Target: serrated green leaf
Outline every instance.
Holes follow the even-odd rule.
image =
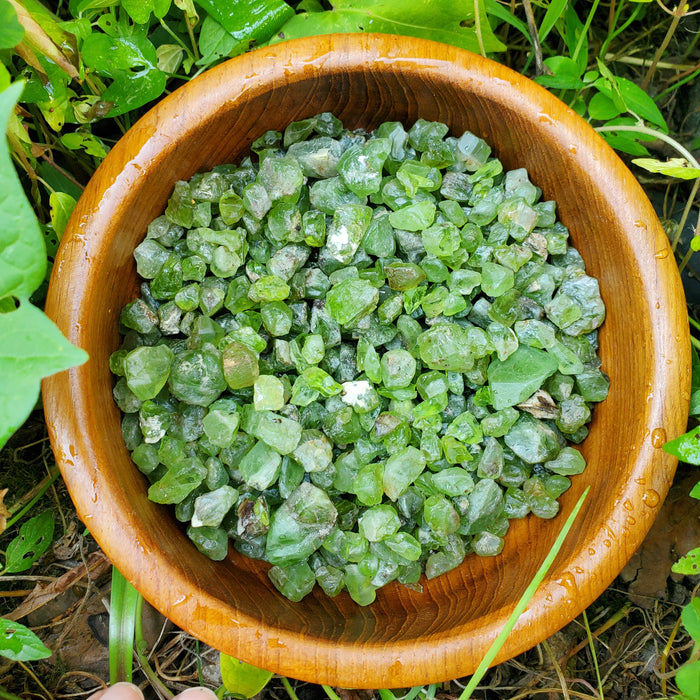
[[[228,692],[235,695],[250,698],[258,694],[267,685],[274,672],[263,670],[229,656],[222,653],[220,657],[220,668],[223,684]]]
[[[684,158],[672,158],[665,161],[660,161],[654,158],[641,158],[632,160],[632,162],[648,171],[688,180],[700,177],[700,168],[694,167]]]
[[[50,216],[53,229],[59,241],[62,238],[65,227],[76,203],[75,199],[68,194],[63,192],[52,192],[49,199],[50,205]]]
[[[683,694],[683,700],[700,700],[700,661],[696,661],[687,663],[679,668],[674,678],[676,684]]]
[[[475,27],[474,3],[455,3],[450,0],[416,0],[408,4],[403,0],[337,0],[330,11],[296,15],[283,25],[279,35],[273,41],[330,33],[351,32],[379,32],[419,37],[447,43],[478,53],[480,48]],[[483,0],[477,4],[481,14],[481,38],[484,49],[487,53],[504,51],[506,47],[493,33],[488,22]]]
[[[0,449],[12,433],[22,424],[33,408],[38,397],[41,379],[54,373],[87,361],[87,354],[69,343],[49,318],[27,301],[23,301],[16,311],[0,314],[0,376],[4,379],[0,383]]]
[[[5,566],[2,573],[15,573],[27,570],[44,554],[52,542],[54,527],[54,518],[51,511],[44,512],[28,520],[21,526],[18,536],[11,541],[6,550]]]
[[[8,0],[0,0],[0,49],[11,49],[22,41],[25,33],[25,29],[19,21],[17,16],[17,12]]]
[[[31,630],[17,622],[0,618],[0,654],[14,661],[20,661],[24,662],[47,658],[52,653]]]
[[[691,464],[700,465],[700,426],[697,426],[688,432],[671,441],[662,446],[665,451],[682,461]]]
[[[109,113],[110,117],[117,116],[142,106],[148,102],[161,96],[167,83],[167,75],[157,68],[157,56],[155,46],[142,34],[132,34],[128,36],[115,36],[94,32],[85,39],[82,52],[82,58],[86,65],[101,75],[113,79],[111,83],[101,96],[102,101],[113,102],[114,106]]]
[[[700,573],[700,548],[695,548],[682,557],[675,563],[672,566],[672,572],[685,575],[696,575]]]
[[[25,195],[11,160],[6,139],[1,137],[0,142],[0,298],[10,295],[20,298],[28,298],[44,279],[46,267],[46,254],[42,235],[35,215]],[[22,92],[23,83],[14,83],[0,94],[0,133],[5,134],[10,115]]]

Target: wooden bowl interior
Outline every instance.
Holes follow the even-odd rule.
[[[497,659],[502,660],[533,646],[568,622],[603,591],[642,541],[669,486],[675,463],[659,446],[685,428],[689,359],[682,293],[663,232],[640,187],[617,157],[576,115],[538,86],[494,63],[453,48],[421,41],[362,35],[340,36],[283,44],[242,56],[203,75],[159,104],[116,145],[87,188],[67,229],[52,280],[47,310],[72,341],[90,353],[89,363],[45,381],[44,396],[55,453],[82,519],[115,564],[151,603],[182,627],[226,653],[293,678],[352,687],[402,687],[458,677],[472,673],[549,550],[567,513],[587,486],[592,489],[580,517],[550,573]],[[245,156],[250,143],[268,129],[281,130],[291,121],[331,110],[349,127],[373,128],[383,121],[441,120],[457,135],[467,128],[487,140],[507,168],[526,167],[546,199],[554,199],[590,274],[599,279],[608,314],[600,339],[600,352],[612,385],[609,398],[595,409],[591,434],[582,446],[589,467],[562,499],[562,515],[549,522],[530,517],[512,524],[502,555],[492,558],[468,557],[460,568],[428,582],[420,594],[393,584],[380,591],[375,604],[361,609],[343,595],[332,599],[317,591],[299,603],[291,603],[275,592],[266,575],[266,566],[232,553],[226,561],[215,564],[198,553],[169,509],[146,500],[146,481],[133,465],[120,436],[120,414],[112,400],[108,356],[118,345],[117,322],[120,309],[138,293],[132,251],[144,235],[147,224],[162,212],[175,181]]]

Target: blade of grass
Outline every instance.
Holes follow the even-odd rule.
[[[543,562],[518,602],[502,630],[497,636],[465,688],[458,700],[468,700],[485,674],[513,629],[517,621],[524,611],[537,590],[554,561],[577,517],[589,492],[590,488],[588,486],[577,502]]]
[[[603,692],[602,684],[598,662],[593,638],[585,609],[582,614],[587,635],[589,647],[590,647],[592,657],[597,681],[600,700],[605,700]]]
[[[135,651],[141,668],[160,697],[169,700],[173,699],[173,694],[160,680],[148,661],[147,647],[147,643],[144,637],[142,624],[143,620],[143,598],[140,594],[136,593],[137,597],[135,609],[134,622],[134,630],[133,634]],[[199,678],[200,685],[202,685],[201,668],[201,663],[198,656],[198,663],[200,671]]]
[[[132,682],[133,666],[132,662],[134,647],[134,640],[137,610],[139,606],[140,595],[114,566],[113,566],[110,606],[109,641],[109,652],[110,684],[125,681]]]

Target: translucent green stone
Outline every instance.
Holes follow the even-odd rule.
[[[370,140],[361,146],[354,146],[346,150],[338,161],[337,168],[340,176],[347,188],[359,196],[365,196],[378,191],[381,185],[383,165],[391,150],[391,143],[389,139],[379,137]]]
[[[376,589],[372,584],[370,578],[360,572],[356,564],[349,564],[344,568],[345,574],[345,584],[348,592],[353,601],[362,606],[370,605],[376,598]]]
[[[219,488],[201,495],[196,498],[194,504],[194,513],[191,520],[193,527],[218,527],[221,523],[224,517],[237,501],[238,497],[238,491],[229,485],[224,485]]]
[[[408,231],[420,231],[429,227],[435,221],[436,207],[434,202],[428,200],[424,200],[403,206],[389,215],[389,220],[392,226],[396,229],[402,229]]]
[[[206,476],[206,469],[200,460],[194,457],[182,459],[169,468],[161,479],[150,486],[148,492],[149,499],[157,503],[166,504],[172,504],[180,502],[196,488],[200,485]]]
[[[302,426],[296,421],[270,411],[256,411],[251,405],[246,405],[242,412],[242,429],[246,432],[262,441],[283,455],[291,453],[299,443],[302,433]]]
[[[426,460],[421,451],[411,446],[409,446],[389,457],[385,464],[382,479],[382,489],[392,501],[396,501],[422,472],[426,465]]]
[[[233,444],[236,436],[239,423],[239,416],[237,412],[230,412],[222,410],[210,410],[202,420],[202,424],[204,432],[211,442],[215,445],[222,448],[229,447]]]
[[[377,542],[389,536],[396,534],[400,526],[400,519],[396,511],[392,506],[385,504],[380,504],[369,508],[358,518],[358,527],[360,534],[370,542]]]
[[[220,396],[226,387],[226,381],[223,374],[220,355],[212,349],[200,349],[183,352],[175,356],[171,369],[169,383],[172,394],[181,401],[201,406],[207,406]]]
[[[245,388],[254,384],[259,375],[258,355],[242,342],[232,341],[223,350],[221,359],[222,375],[226,385],[235,390]]]
[[[265,410],[276,411],[282,408],[285,404],[284,387],[283,383],[277,376],[263,374],[258,376],[253,385],[254,393],[253,400],[253,404],[256,411],[263,411]]]
[[[471,172],[475,172],[486,163],[491,153],[491,147],[482,139],[467,131],[457,139],[456,148],[456,152],[457,162],[463,164],[466,169]]]
[[[332,317],[342,326],[351,326],[370,313],[377,307],[379,297],[378,290],[370,283],[365,280],[357,279],[345,279],[329,291],[326,298],[326,308]]]
[[[312,429],[303,431],[298,445],[291,454],[295,460],[303,466],[305,472],[317,472],[328,468],[332,461],[333,457],[333,445],[321,431]]]
[[[303,561],[318,548],[331,531],[337,519],[337,510],[325,492],[308,482],[302,482],[272,515],[269,533],[267,537],[265,554],[267,561],[274,565],[287,566]]]
[[[270,579],[277,589],[287,598],[293,602],[300,602],[313,588],[317,579],[316,575],[307,562],[303,561],[296,564],[288,566],[274,566],[269,570],[268,575]],[[332,586],[327,577],[324,581],[327,585]]]
[[[239,467],[241,477],[247,485],[260,491],[264,490],[271,486],[278,477],[282,458],[281,454],[260,439],[255,445],[241,460]]]
[[[382,381],[385,387],[390,388],[402,388],[410,385],[416,372],[417,366],[416,360],[408,351],[401,349],[395,349],[384,353],[381,359],[381,371]]]
[[[187,534],[199,551],[214,561],[220,561],[226,558],[228,551],[228,536],[225,530],[219,527],[196,527],[190,526],[187,530]]]
[[[172,351],[166,346],[158,345],[156,346],[144,346],[136,348],[128,353],[123,360],[124,373],[128,387],[140,401],[155,398],[167,382],[174,356]]]
[[[554,459],[562,447],[561,438],[547,424],[524,412],[504,438],[505,443],[512,452],[529,464],[535,464],[544,462]]]
[[[424,364],[431,369],[465,372],[471,369],[474,364],[474,357],[470,350],[470,344],[467,332],[460,326],[454,323],[439,323],[419,335],[417,341],[420,357]]]
[[[334,259],[344,264],[349,264],[355,255],[366,232],[372,220],[372,211],[370,207],[358,204],[347,203],[339,205],[333,212],[333,218],[327,230],[324,250]]]

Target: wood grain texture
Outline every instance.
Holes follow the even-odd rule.
[[[660,446],[685,430],[690,381],[690,348],[684,298],[674,260],[654,211],[631,173],[586,123],[544,89],[496,63],[449,46],[416,39],[377,35],[334,35],[284,43],[243,55],[203,74],[159,103],[114,147],[85,190],[66,230],[54,269],[46,309],[70,340],[90,353],[89,363],[45,380],[42,393],[54,451],[79,514],[107,555],[146,598],[178,625],[222,651],[261,667],[302,680],[355,688],[404,687],[460,677],[472,673],[542,561],[570,509],[588,484],[592,493],[550,573],[498,657],[500,662],[533,646],[566,624],[603,592],[644,538],[670,485],[676,463]],[[275,592],[265,574],[266,566],[232,553],[225,562],[213,563],[195,551],[168,508],[147,501],[145,480],[133,465],[120,437],[120,414],[112,400],[108,356],[118,345],[117,323],[120,310],[138,291],[132,250],[144,236],[147,224],[161,213],[175,181],[241,158],[258,135],[323,111],[332,111],[349,127],[373,128],[389,118],[410,124],[417,118],[445,121],[456,135],[467,129],[486,139],[507,168],[526,167],[546,199],[554,199],[590,274],[599,279],[608,315],[600,336],[600,354],[612,384],[608,399],[596,408],[590,435],[582,446],[589,466],[562,499],[562,513],[551,522],[529,517],[512,525],[502,555],[485,559],[469,555],[461,567],[428,583],[420,595],[394,583],[379,591],[376,604],[360,609],[344,594],[332,600],[319,591],[293,604]]]

